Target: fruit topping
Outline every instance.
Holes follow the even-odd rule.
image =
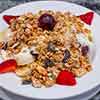
[[[83,46],[81,49],[82,54],[83,56],[87,55],[87,54],[89,51],[89,47],[86,45],[87,46]]]
[[[0,73],[15,72],[17,65],[16,60],[12,59],[8,59],[10,60],[7,60],[1,63],[0,66]]]
[[[79,16],[81,20],[87,24],[91,25],[93,18],[94,13],[93,12],[89,12],[85,14],[83,14]]]
[[[64,53],[64,57],[62,61],[64,63],[66,63],[68,59],[69,59],[71,55],[68,49],[66,49]]]
[[[38,26],[44,30],[53,30],[54,26],[55,26],[56,22],[53,16],[49,14],[45,13],[46,14],[41,15],[38,20],[39,21]]]
[[[10,21],[13,19],[15,19],[19,17],[19,16],[6,15],[4,15],[3,18],[7,23],[8,24],[10,24]]]
[[[76,81],[74,76],[73,73],[70,72],[66,70],[64,70],[60,72],[56,80],[56,83],[62,85],[66,85],[71,86],[76,85]]]

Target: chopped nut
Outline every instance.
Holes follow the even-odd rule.
[[[37,66],[36,70],[41,74],[43,75],[47,75],[47,73],[46,69],[40,66]]]
[[[55,80],[52,80],[48,79],[45,83],[46,88],[47,87],[50,87],[54,85],[55,84]]]
[[[79,69],[75,68],[72,68],[72,72],[76,75],[74,76],[80,77],[86,74],[87,72],[88,71],[84,68],[77,68]]]
[[[32,78],[32,85],[37,88],[41,88],[43,86],[39,80],[33,77]]]

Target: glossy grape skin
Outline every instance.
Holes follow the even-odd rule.
[[[44,30],[53,30],[54,26],[55,26],[56,22],[53,16],[49,14],[45,13],[46,14],[41,15],[38,20],[38,26]]]

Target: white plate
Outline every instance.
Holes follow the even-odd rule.
[[[0,75],[0,86],[11,92],[16,94],[19,95],[32,98],[43,99],[56,99],[67,98],[78,95],[90,90],[96,86],[100,84],[100,80],[99,76],[100,72],[100,60],[99,62],[100,56],[100,49],[99,51],[100,45],[100,16],[95,13],[94,16],[93,22],[89,29],[91,29],[93,33],[96,46],[96,56],[93,62],[93,71],[89,72],[88,74],[77,80],[77,85],[72,87],[62,86],[56,85],[50,88],[34,88],[31,86],[30,85],[26,86],[22,86],[21,83],[20,79],[15,75],[11,73],[10,74],[6,74]],[[3,15],[18,15],[23,14],[28,12],[32,12],[35,13],[39,11],[40,10],[48,10],[46,9],[61,11],[69,11],[76,15],[79,15],[87,12],[92,10],[90,10],[81,6],[75,4],[58,1],[40,1],[36,2],[32,2],[20,5],[7,10],[0,14],[0,31],[1,31],[7,27],[7,25],[2,18]]]
[[[76,96],[68,98],[68,100],[90,100],[91,98],[94,98],[94,97],[100,91],[100,85],[90,90],[91,91],[85,92],[85,93]],[[5,90],[2,88],[0,89],[0,97],[2,97],[4,100],[39,100],[39,99],[32,99],[32,98],[27,98],[19,95],[16,95],[6,90]],[[95,97],[97,99],[98,98],[99,99],[99,96],[97,96]],[[67,99],[59,99],[59,100],[67,100]],[[42,99],[43,100],[43,99]],[[58,99],[57,100],[58,100]]]

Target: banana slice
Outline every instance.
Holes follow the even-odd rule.
[[[26,65],[25,67],[21,67],[17,68],[16,73],[17,75],[23,77],[30,76],[32,71],[32,69],[28,66]]]

